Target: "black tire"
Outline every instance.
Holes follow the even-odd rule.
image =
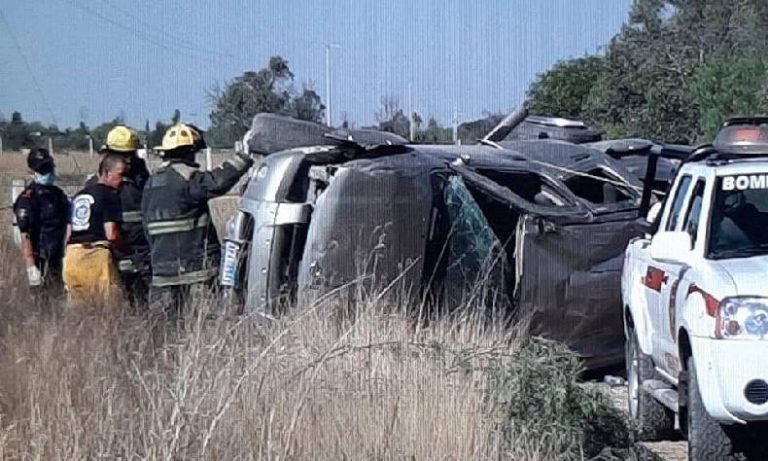
[[[687,363],[688,370],[687,423],[688,457],[689,461],[715,461],[734,460],[734,445],[730,436],[723,425],[711,418],[704,406],[699,390],[697,376],[693,357],[689,357]]]
[[[670,439],[674,437],[674,431],[675,413],[648,394],[642,391],[642,384],[645,380],[653,379],[656,375],[651,358],[640,350],[635,330],[630,330],[628,336],[625,350],[626,358],[629,414],[637,429],[637,439],[645,441],[653,441]]]

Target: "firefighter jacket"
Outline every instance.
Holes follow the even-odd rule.
[[[180,160],[165,161],[152,175],[145,186],[142,204],[143,224],[151,247],[152,285],[157,286],[186,285],[210,280],[217,275],[220,257],[220,246],[211,218],[207,200],[226,194],[254,162],[249,158],[238,153],[212,171],[200,171],[196,163]]]
[[[149,177],[149,172],[145,161],[137,156],[131,158],[129,172],[124,178],[118,193],[120,197],[122,209],[121,235],[124,244],[122,249],[115,248],[113,253],[117,261],[118,270],[123,273],[149,272],[150,256],[149,244],[143,228],[141,206],[144,187]],[[99,178],[94,175],[87,181],[86,185],[97,182]]]
[[[20,232],[29,234],[36,260],[42,258],[50,260],[63,259],[66,230],[70,215],[70,205],[67,196],[59,187],[51,185],[42,185],[34,182],[25,188],[16,200],[13,206],[17,226]]]

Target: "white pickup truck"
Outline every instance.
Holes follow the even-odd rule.
[[[725,123],[712,146],[699,147],[680,167],[664,203],[655,205],[648,214],[657,229],[654,234],[632,241],[626,250],[622,279],[630,415],[637,424],[641,436],[649,441],[673,437],[676,414],[681,432],[688,439],[690,460],[757,459],[768,459],[764,452],[768,446],[768,262],[768,119],[731,119]]]

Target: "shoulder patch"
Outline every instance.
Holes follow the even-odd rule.
[[[80,194],[73,200],[72,209],[72,215],[71,222],[73,231],[83,231],[88,229],[90,225],[91,211],[91,207],[95,200],[93,196],[89,194]]]

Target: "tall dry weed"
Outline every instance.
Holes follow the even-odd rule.
[[[560,368],[564,351],[493,326],[470,312],[417,324],[410,315],[375,301],[361,304],[354,319],[335,316],[335,306],[326,303],[289,311],[281,318],[266,324],[255,316],[221,317],[216,299],[198,299],[188,310],[183,326],[152,323],[148,316],[69,311],[58,305],[49,312],[29,302],[21,271],[13,265],[0,266],[3,291],[0,336],[0,459],[87,459],[388,460],[583,459],[602,447],[591,447],[580,429],[569,430],[564,438],[542,419],[555,420],[551,412],[571,410],[573,405],[543,405],[534,403],[541,392],[573,392],[574,377],[530,371]],[[515,399],[518,395],[533,402],[529,413]],[[574,428],[589,419],[591,412],[582,410]],[[4,255],[13,250],[7,242],[0,242]]]

